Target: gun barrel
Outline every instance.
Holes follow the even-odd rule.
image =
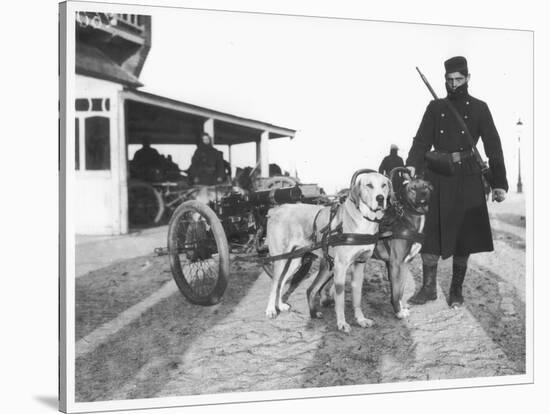
[[[299,202],[302,198],[302,192],[298,186],[293,187],[281,188],[276,189],[256,191],[249,194],[249,200],[252,204],[261,205],[273,204],[294,203]]]
[[[438,98],[435,92],[429,83],[427,79],[423,74],[417,66],[416,69],[420,76],[422,80],[430,92],[434,99],[438,99]]]

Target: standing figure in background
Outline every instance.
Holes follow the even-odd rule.
[[[403,159],[397,154],[398,148],[396,144],[391,144],[390,149],[390,154],[383,159],[379,167],[379,173],[384,174],[388,176],[392,169],[399,167],[403,167],[404,163]]]
[[[191,165],[188,170],[189,179],[191,184],[206,185],[213,185],[221,183],[225,180],[225,175],[223,159],[223,153],[222,153],[213,147],[211,136],[207,133],[203,133],[197,148],[192,157]]]
[[[408,302],[415,304],[423,304],[436,298],[436,276],[439,257],[446,258],[453,256],[452,279],[449,296],[450,307],[460,307],[463,303],[462,287],[466,272],[469,255],[473,253],[493,251],[493,242],[480,165],[476,161],[470,140],[444,99],[436,99],[429,103],[409,152],[406,164],[412,174],[425,169],[425,178],[433,184],[434,190],[431,196],[424,231],[425,239],[421,252],[423,267],[423,286]],[[501,142],[488,107],[486,103],[469,95],[468,90],[469,75],[466,58],[459,56],[444,61],[447,97],[467,126],[475,145],[481,137],[489,163],[491,173],[492,201],[502,202],[505,198],[508,186]],[[435,171],[436,165],[425,164],[425,155],[433,146],[454,168],[447,173]]]

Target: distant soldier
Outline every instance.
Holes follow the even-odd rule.
[[[384,174],[388,176],[391,170],[397,167],[403,167],[404,163],[403,159],[397,155],[398,149],[397,145],[391,143],[390,150],[390,154],[384,158],[379,168],[379,173]]]

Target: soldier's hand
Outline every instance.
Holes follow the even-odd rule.
[[[415,175],[415,167],[413,166],[407,166],[406,168],[408,169],[411,175],[411,177],[414,177]]]
[[[492,190],[492,201],[494,201],[501,202],[505,200],[506,196],[506,191],[503,189],[496,188]]]

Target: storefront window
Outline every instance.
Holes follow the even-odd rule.
[[[96,116],[94,117],[85,118],[85,149],[86,159],[85,168],[88,170],[106,170],[110,169],[110,123],[107,117]]]

